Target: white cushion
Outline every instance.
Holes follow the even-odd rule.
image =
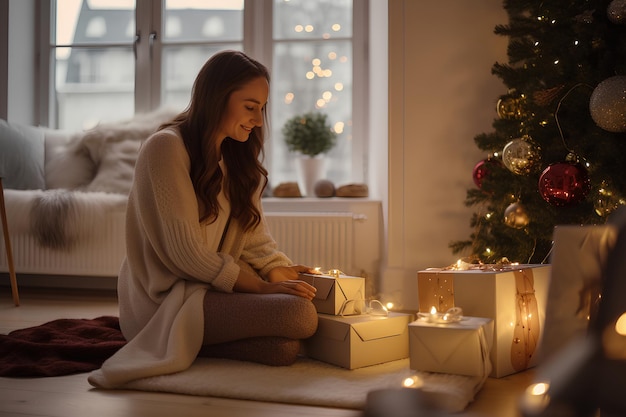
[[[44,168],[44,136],[42,130],[36,127],[27,126],[0,120],[0,176],[3,182],[3,187],[9,189],[45,189]]]

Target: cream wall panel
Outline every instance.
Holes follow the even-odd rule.
[[[430,1],[389,0],[389,178],[387,222],[388,226],[387,264],[383,273],[384,293],[399,300],[407,308],[417,308],[416,271],[427,267],[448,265],[456,259],[448,247],[450,241],[467,238],[471,232],[469,225],[471,210],[464,206],[465,191],[472,186],[472,166],[486,155],[476,148],[473,139],[476,134],[491,130],[498,96],[506,91],[499,79],[491,74],[491,67],[495,61],[506,62],[507,39],[496,36],[493,32],[495,25],[508,22],[500,0],[434,0]]]

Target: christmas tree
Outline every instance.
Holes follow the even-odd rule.
[[[626,0],[506,0],[503,5],[509,16],[509,23],[496,26],[495,33],[509,38],[507,63],[495,63],[491,72],[502,80],[508,91],[498,99],[493,132],[480,134],[474,138],[476,145],[486,152],[485,160],[478,161],[472,173],[476,187],[467,191],[466,205],[477,207],[470,222],[473,231],[469,239],[449,243],[454,254],[463,253],[485,263],[494,263],[506,258],[511,262],[542,263],[549,259],[554,226],[568,224],[603,224],[615,209],[626,202]]]

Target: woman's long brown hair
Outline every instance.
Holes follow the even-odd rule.
[[[181,113],[171,122],[164,124],[162,128],[173,126],[179,128],[191,162],[190,177],[199,200],[204,204],[205,209],[199,221],[215,221],[219,212],[219,204],[217,198],[222,185],[223,175],[218,163],[221,155],[217,152],[217,132],[221,125],[231,94],[247,83],[261,76],[270,82],[269,72],[265,66],[241,52],[228,50],[216,53],[204,64],[193,85],[191,101],[186,110]],[[253,128],[246,143],[228,139],[222,141],[221,154],[228,174],[224,182],[225,192],[231,206],[231,217],[236,218],[245,231],[255,226],[261,222],[260,212],[255,203],[260,194],[267,184],[267,171],[263,166],[260,159],[263,155],[264,138],[267,114],[263,107],[264,126]]]

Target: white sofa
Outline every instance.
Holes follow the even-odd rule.
[[[15,268],[19,280],[19,274],[43,274],[47,275],[116,277],[125,252],[124,225],[126,204],[137,153],[142,141],[164,121],[174,114],[169,110],[160,110],[117,123],[103,124],[85,132],[69,132],[19,125],[0,120],[0,172],[5,190],[5,202]],[[8,272],[8,265],[3,238],[0,244],[0,272]]]

